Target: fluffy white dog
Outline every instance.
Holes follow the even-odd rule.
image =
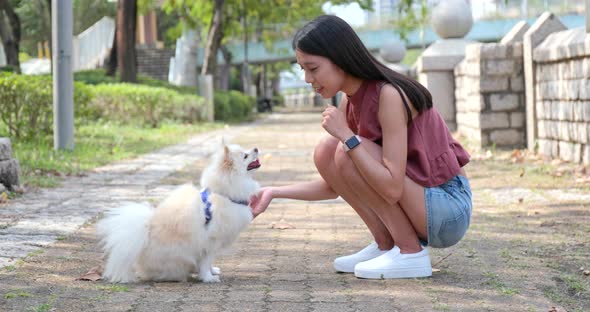
[[[98,222],[97,231],[106,259],[103,275],[104,280],[123,283],[152,280],[157,281],[186,281],[193,273],[198,272],[199,279],[204,282],[219,282],[219,269],[212,266],[213,261],[223,250],[231,245],[252,220],[252,213],[248,203],[250,196],[258,191],[259,185],[251,176],[251,172],[260,166],[257,147],[247,152],[237,145],[223,145],[222,149],[213,155],[210,163],[201,176],[201,190],[190,184],[178,187],[155,209],[146,203],[140,204],[135,203],[107,211],[105,217]]]

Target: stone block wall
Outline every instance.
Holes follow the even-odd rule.
[[[578,163],[590,164],[590,34],[587,34],[583,28],[578,28],[550,34],[535,50],[533,57],[536,65],[535,102],[538,137],[537,141],[539,153],[550,157]]]
[[[7,189],[12,190],[19,185],[19,164],[17,160],[12,158],[12,151],[10,141],[8,138],[0,138],[0,194]]]
[[[488,44],[474,43],[467,46],[465,57],[455,68],[455,86],[457,131],[479,146],[484,147],[493,145],[504,148],[521,148],[525,146],[525,134],[526,126],[523,65],[522,55],[523,51],[522,43],[516,42],[511,44],[486,43]]]

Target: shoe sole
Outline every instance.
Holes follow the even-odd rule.
[[[334,268],[337,272],[344,273],[354,273],[354,265],[351,270],[351,268],[344,265],[341,265],[335,262],[333,264]]]
[[[428,277],[432,276],[432,268],[414,268],[416,269],[404,270],[368,271],[363,271],[355,270],[354,274],[357,278],[368,279],[384,279],[407,278],[413,278]]]

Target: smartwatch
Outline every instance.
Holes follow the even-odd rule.
[[[344,145],[347,152],[355,148],[360,145],[361,141],[361,138],[357,135],[355,135],[344,141]]]

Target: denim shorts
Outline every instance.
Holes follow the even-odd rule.
[[[425,199],[427,215],[427,229],[428,241],[426,245],[437,248],[443,248],[452,246],[461,240],[469,227],[472,210],[472,192],[467,177],[458,175],[438,187],[425,188]]]

